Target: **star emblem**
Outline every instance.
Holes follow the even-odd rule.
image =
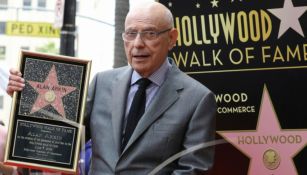
[[[169,2],[168,5],[170,7],[172,7],[173,3],[172,5],[172,2]]]
[[[212,8],[217,7],[218,7],[218,2],[220,1],[214,0],[210,1],[211,5],[212,3]]]
[[[303,15],[307,9],[307,6],[294,7],[291,0],[285,0],[283,8],[273,9],[269,9],[267,10],[281,20],[280,25],[278,36],[279,39],[289,28],[291,28],[302,36],[304,37],[304,33],[303,32],[299,21],[299,17]]]
[[[306,146],[307,138],[307,130],[285,130],[281,129],[278,119],[275,112],[266,87],[265,87],[263,93],[258,122],[256,131],[218,131],[219,134],[238,149],[250,158],[249,175],[253,175],[266,174],[270,175],[273,174],[288,174],[294,175],[298,173],[293,162],[292,158],[302,149]]]
[[[219,1],[215,0],[210,1],[211,5],[212,3],[212,9],[214,7],[218,7],[217,3],[219,3]]]
[[[195,8],[200,8],[200,4],[198,3],[197,2],[195,6],[197,7]]]
[[[57,74],[55,68],[55,66],[53,65],[47,77],[44,82],[42,82],[28,81],[28,82],[35,90],[38,94],[38,96],[35,102],[32,107],[30,114],[34,113],[48,105],[50,105],[63,117],[65,117],[64,105],[63,104],[62,97],[63,97],[76,89],[75,87],[67,86],[63,86],[58,84]]]

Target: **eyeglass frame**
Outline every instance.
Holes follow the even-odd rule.
[[[135,32],[130,32],[130,34],[135,34],[135,36],[132,40],[128,40],[125,38],[125,34],[126,35],[128,31],[123,32],[122,35],[122,39],[127,42],[132,42],[136,39],[138,35],[140,35],[141,39],[145,39],[147,41],[152,41],[158,38],[160,34],[162,34],[171,30],[173,28],[169,28],[161,31],[155,32],[157,31],[149,31],[151,30],[147,31]],[[153,36],[156,36],[151,39],[149,39],[145,37],[145,38],[143,37],[145,33],[151,33],[155,35]]]

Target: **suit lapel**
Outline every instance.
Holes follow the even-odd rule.
[[[112,94],[112,122],[113,128],[114,140],[117,152],[120,154],[121,139],[122,131],[122,125],[125,112],[126,104],[127,93],[129,89],[129,85],[131,76],[132,69],[128,69],[125,71],[117,77],[115,79],[112,86],[113,87]]]
[[[173,66],[170,71],[168,76],[164,83],[162,85],[160,89],[157,93],[149,107],[145,112],[143,117],[141,118],[126,147],[123,153],[127,150],[127,148],[131,146],[141,134],[157,120],[165,110],[166,110],[179,98],[178,91],[178,90],[183,89],[183,87],[179,80],[177,79],[177,75],[180,74],[180,73],[177,67]]]

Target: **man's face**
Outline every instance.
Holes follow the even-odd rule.
[[[148,77],[162,65],[166,58],[169,50],[175,44],[176,38],[174,40],[173,37],[174,37],[172,33],[177,33],[176,29],[172,29],[161,34],[155,39],[151,40],[147,40],[139,34],[136,37],[133,41],[124,41],[124,45],[127,58],[129,63],[135,71],[137,71],[140,75],[144,77]],[[160,22],[157,15],[155,16],[147,15],[143,13],[135,13],[129,15],[126,20],[125,25],[125,31],[136,32],[140,32],[151,31],[158,32],[166,30],[170,28],[169,26]]]

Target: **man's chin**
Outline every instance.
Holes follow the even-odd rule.
[[[132,62],[133,67],[136,67],[141,68],[145,66],[146,66],[148,60],[146,59],[133,59]]]

